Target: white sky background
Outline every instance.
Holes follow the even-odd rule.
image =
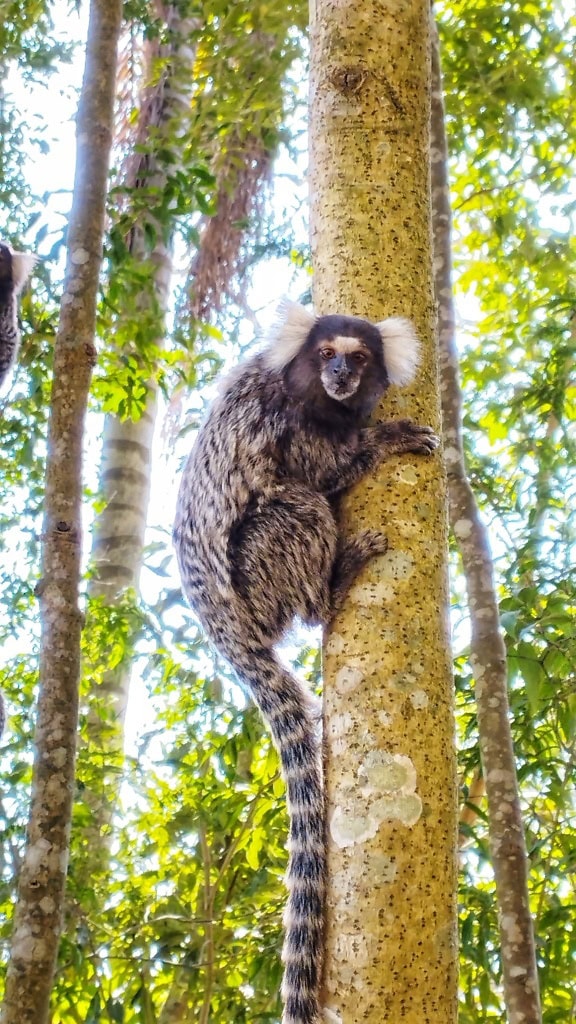
[[[35,235],[42,223],[60,227],[70,210],[75,166],[75,128],[74,121],[78,100],[77,91],[82,80],[85,53],[84,49],[88,19],[88,7],[85,3],[79,11],[63,0],[54,0],[53,9],[55,28],[54,35],[57,41],[68,43],[75,40],[79,42],[70,64],[60,64],[58,71],[44,77],[38,75],[39,81],[34,87],[20,82],[17,71],[12,69],[7,82],[7,93],[14,95],[23,119],[29,126],[31,137],[43,131],[43,137],[49,148],[44,154],[35,146],[27,148],[26,179],[34,193],[40,195],[49,190],[51,196],[43,218],[34,228]],[[49,238],[45,246],[45,253],[51,248]]]

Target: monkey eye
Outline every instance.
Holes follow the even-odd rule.
[[[366,355],[359,351],[352,353],[351,357],[352,361],[358,365],[362,365],[366,363],[367,359]]]
[[[335,354],[335,350],[329,347],[325,347],[320,350],[320,355],[322,359],[327,361],[332,359]]]

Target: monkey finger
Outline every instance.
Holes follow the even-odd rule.
[[[361,543],[366,553],[375,556],[385,553],[388,549],[388,540],[386,536],[377,529],[368,529],[362,531],[356,535],[356,540]]]
[[[440,442],[438,437],[435,435],[426,435],[418,440],[414,439],[414,446],[410,449],[415,452],[428,455],[432,454],[437,449]]]
[[[422,439],[423,443],[429,446],[430,450],[435,450],[440,444],[440,438],[436,435],[431,432],[425,435]]]
[[[427,426],[413,425],[409,433],[419,442],[428,445],[434,450],[440,444],[440,438],[436,435],[431,427]]]

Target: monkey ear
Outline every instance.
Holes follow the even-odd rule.
[[[390,382],[395,385],[404,386],[411,382],[419,365],[420,345],[413,325],[409,320],[402,318],[389,318],[376,324],[382,339],[384,354],[384,362]]]
[[[38,256],[29,253],[11,252],[12,266],[12,277],[15,293],[18,294],[23,288],[34,267],[38,261]]]
[[[266,366],[270,369],[279,371],[289,364],[297,355],[305,343],[316,320],[315,316],[301,305],[284,297],[277,309],[276,320],[266,337],[267,344],[263,354]]]

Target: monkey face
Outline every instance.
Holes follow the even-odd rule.
[[[303,334],[304,328],[300,321],[285,333],[281,330],[276,342],[264,355],[268,367],[282,372],[287,393],[306,407],[313,418],[325,419],[334,413],[334,403],[338,403],[344,416],[352,413],[361,420],[367,419],[390,383],[384,357],[383,339],[378,327],[363,319],[336,315],[329,315],[315,319],[307,334]]]
[[[364,371],[370,360],[370,352],[358,339],[341,336],[336,336],[330,339],[320,342],[317,348],[320,367],[320,376],[324,389],[328,396],[338,401],[343,401],[353,396],[360,386]]]

